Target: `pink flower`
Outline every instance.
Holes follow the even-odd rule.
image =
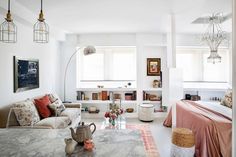
[[[112,114],[111,117],[113,120],[118,116],[116,114]]]
[[[109,118],[110,117],[110,113],[108,112],[106,112],[104,116],[106,117],[104,118]]]

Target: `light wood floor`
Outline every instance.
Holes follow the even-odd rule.
[[[139,121],[137,118],[127,118],[126,120],[127,124],[149,124],[151,129],[152,134],[156,144],[161,157],[169,157],[170,155],[171,137],[171,128],[167,128],[162,125],[162,124],[164,120],[163,118],[158,118],[156,119],[152,122],[147,122],[149,123]],[[81,120],[87,123],[93,122],[98,125],[101,125],[104,120],[103,118],[90,119],[86,118]]]

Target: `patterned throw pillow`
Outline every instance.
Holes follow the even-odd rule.
[[[62,107],[60,108],[64,108],[62,109],[65,110],[65,107],[63,103],[59,97],[55,94],[48,94],[49,98],[51,102],[52,103],[56,102],[60,104],[58,105]]]
[[[59,102],[61,101],[57,100],[53,102],[54,103],[49,104],[49,107],[52,112],[53,116],[60,116],[61,112],[65,110],[65,106],[61,103]]]
[[[58,96],[57,96],[54,94],[48,94],[48,96],[51,102],[52,103],[58,100],[59,99]]]
[[[34,104],[31,100],[28,100],[20,102],[14,104],[13,106],[13,110],[17,119],[17,120],[21,126],[28,126],[33,125],[41,120],[40,119],[40,118],[36,108]]]
[[[228,90],[225,95],[221,102],[221,104],[230,108],[232,108],[232,90]]]

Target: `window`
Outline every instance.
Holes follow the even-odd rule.
[[[79,75],[80,81],[94,82],[95,81],[128,81],[128,80],[132,81],[136,80],[136,48],[134,47],[117,47],[109,46],[107,47],[96,47],[96,53],[91,55],[85,56],[84,57],[83,53],[79,53],[79,57],[80,57],[78,66],[79,66],[80,71],[79,69],[78,74]]]
[[[81,63],[81,73],[78,74],[81,74],[82,80],[104,80],[104,54],[102,53],[96,53],[94,54],[82,57]]]
[[[222,57],[221,63],[212,64],[207,62],[207,58],[210,54],[209,49],[205,48],[179,48],[177,49],[176,62],[177,68],[182,68],[183,70],[183,77],[184,81],[188,81],[203,82],[201,81],[210,82],[228,82],[229,78],[229,52],[227,48],[223,49],[223,48],[218,50],[219,55]]]

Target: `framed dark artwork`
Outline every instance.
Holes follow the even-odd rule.
[[[161,59],[159,58],[147,58],[147,76],[160,76],[161,66]]]
[[[37,59],[25,59],[14,56],[13,63],[14,61],[14,91],[15,93],[33,89],[38,88],[39,88],[39,60]]]

